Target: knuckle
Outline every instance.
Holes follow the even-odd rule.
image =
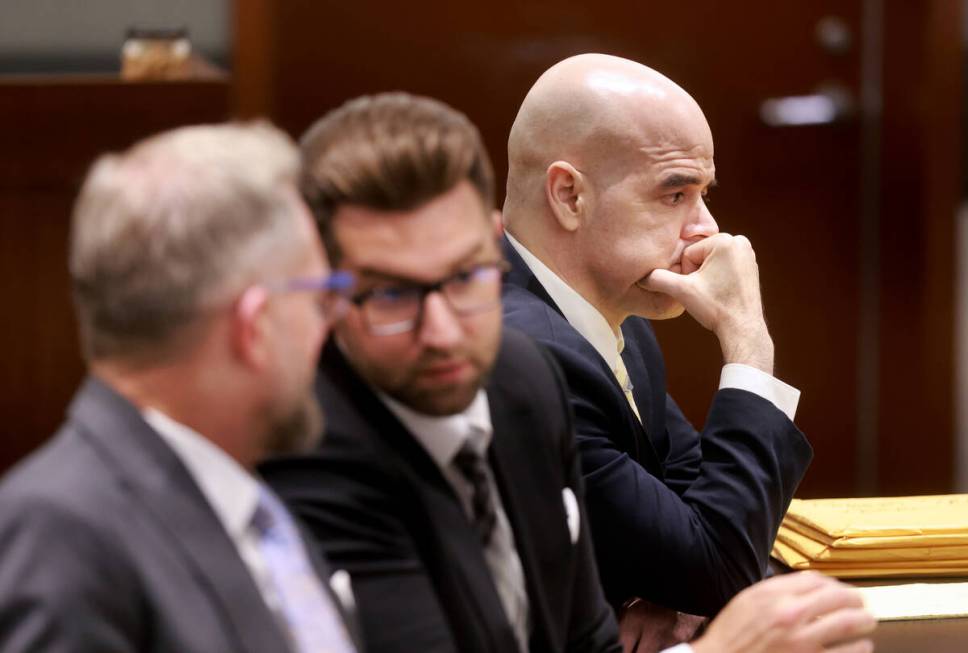
[[[797,602],[787,602],[786,604],[776,608],[772,615],[772,620],[774,625],[782,629],[792,629],[798,622],[802,613],[802,606]]]

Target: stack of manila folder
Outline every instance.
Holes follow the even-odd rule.
[[[793,500],[780,528],[773,552],[774,556],[793,569],[811,569],[842,578],[869,577],[948,576],[968,576],[968,494],[953,495],[850,499]]]
[[[840,578],[937,578],[968,577],[968,494],[954,495],[849,499],[793,500],[779,531],[772,555],[794,570],[813,570]],[[880,619],[902,619],[968,615],[968,583],[948,582],[940,585],[919,583],[862,589],[869,606]]]

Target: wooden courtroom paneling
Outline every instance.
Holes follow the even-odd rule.
[[[711,208],[724,231],[748,234],[756,248],[769,321],[777,344],[777,375],[803,390],[797,421],[815,444],[816,460],[801,489],[804,496],[940,491],[951,487],[953,463],[952,241],[960,166],[960,3],[933,0],[914,4],[870,0],[799,2],[709,2],[689,4],[625,0],[590,3],[521,2],[457,3],[436,0],[414,3],[237,0],[236,105],[244,114],[266,113],[296,135],[321,114],[357,94],[400,89],[439,97],[466,112],[481,129],[501,180],[506,175],[505,138],[522,97],[542,70],[567,55],[590,51],[614,53],[652,65],[682,84],[703,106],[715,135],[718,188],[713,192]],[[719,353],[715,339],[687,317],[658,325],[674,394],[695,423],[701,423],[718,379]],[[770,128],[759,117],[760,102],[770,97],[808,94],[834,83],[860,103],[865,47],[876,57],[865,82],[883,77],[883,117],[863,111],[832,125]],[[841,53],[822,46],[817,33],[821,19],[834,16],[847,28],[848,45]],[[883,26],[883,56],[879,63],[869,35],[880,33]],[[880,147],[883,164],[869,157]]]
[[[880,233],[881,261],[880,422],[882,437],[877,468],[881,485],[896,494],[943,492],[952,490],[954,458],[954,402],[964,402],[967,398],[955,396],[954,305],[956,257],[955,214],[962,192],[964,139],[963,3],[939,1],[920,3],[889,3],[885,18],[884,109],[881,180],[882,223]]]
[[[0,413],[3,425],[0,446],[0,472],[51,434],[63,418],[65,408],[83,372],[70,300],[66,261],[70,208],[88,166],[102,151],[122,149],[144,136],[177,125],[222,120],[228,116],[229,84],[227,80],[160,83],[123,83],[112,78],[65,78],[0,78],[0,295],[3,307],[0,328]]]

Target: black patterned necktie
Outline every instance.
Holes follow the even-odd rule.
[[[488,477],[484,458],[476,452],[470,444],[465,443],[454,459],[454,463],[460,472],[472,487],[472,506],[474,526],[483,545],[487,546],[490,542],[496,521],[496,515],[494,502]]]

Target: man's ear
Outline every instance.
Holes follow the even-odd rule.
[[[243,365],[259,370],[265,368],[271,355],[268,344],[268,292],[263,286],[252,286],[245,290],[235,305],[232,317],[232,343],[234,352]]]
[[[576,168],[566,161],[556,161],[549,166],[546,172],[545,187],[546,196],[550,209],[561,227],[567,231],[576,231],[583,221],[586,198],[583,196],[586,190],[583,175]]]
[[[503,237],[504,231],[502,211],[495,209],[492,212],[492,220],[495,238],[499,240]]]

